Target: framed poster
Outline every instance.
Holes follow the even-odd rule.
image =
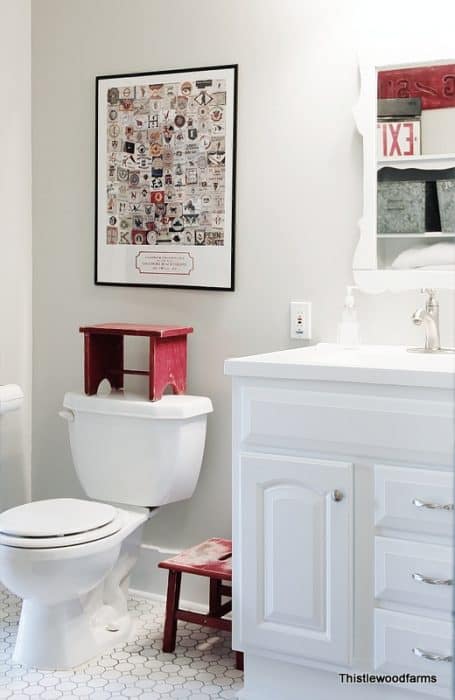
[[[234,290],[234,240],[237,65],[97,77],[96,114],[96,227],[95,284],[229,290]]]

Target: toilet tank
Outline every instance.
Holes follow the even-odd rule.
[[[67,393],[64,398],[64,410],[59,414],[68,421],[71,450],[75,469],[85,493],[92,499],[136,506],[154,507],[189,498],[194,492],[200,472],[205,445],[207,416],[213,410],[210,398],[185,395],[165,395],[160,401],[152,402],[136,395],[118,391],[105,396],[89,396],[78,393]]]

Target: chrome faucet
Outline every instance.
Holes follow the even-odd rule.
[[[416,310],[412,317],[413,323],[418,326],[423,325],[425,333],[425,343],[424,352],[441,352],[440,342],[439,321],[439,303],[434,289],[423,288],[421,292],[428,295],[425,306]]]

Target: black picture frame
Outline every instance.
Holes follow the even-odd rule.
[[[195,68],[166,70],[116,74],[112,75],[101,75],[96,77],[96,119],[95,142],[95,284],[105,286],[134,287],[152,287],[176,289],[201,289],[215,291],[235,291],[235,219],[236,209],[235,205],[236,197],[237,131],[238,70],[238,64],[223,65]],[[212,175],[216,170],[215,181],[207,185],[215,187],[216,177],[222,178],[224,172],[226,177],[223,181],[224,205],[223,212],[218,218],[225,223],[221,234],[220,230],[212,226],[213,231],[198,229],[194,229],[194,235],[204,233],[204,243],[198,246],[194,238],[194,244],[185,243],[181,245],[173,243],[168,245],[160,239],[159,244],[152,245],[136,244],[132,242],[127,245],[112,246],[106,242],[106,236],[112,235],[113,239],[119,242],[113,231],[109,231],[107,226],[109,213],[106,207],[102,213],[100,203],[105,201],[107,206],[109,185],[107,170],[108,150],[108,119],[107,115],[108,105],[107,99],[101,105],[101,98],[104,98],[116,83],[122,86],[138,81],[141,94],[152,88],[162,85],[164,90],[170,89],[174,82],[165,81],[165,76],[180,76],[181,86],[188,84],[194,107],[196,98],[203,94],[208,95],[207,99],[213,100],[215,96],[220,96],[222,100],[223,90],[217,93],[201,90],[196,96],[191,94],[193,89],[198,90],[196,86],[204,84],[204,81],[212,81],[211,89],[214,81],[226,86],[225,93],[225,104],[221,103],[219,110],[216,105],[210,108],[214,111],[207,113],[207,117],[214,119],[218,115],[218,111],[225,115],[225,123],[220,125],[225,128],[224,137],[218,140],[224,144],[224,164],[222,168],[217,165],[213,167]],[[106,279],[106,272],[102,273],[99,266],[109,260],[108,254],[114,253],[117,268],[121,268],[117,261],[122,254],[123,250],[130,260],[135,254],[135,271],[127,274],[137,277],[136,270],[141,275],[151,275],[145,280],[116,279],[116,272],[109,273],[109,279]],[[166,265],[172,264],[168,261],[175,261],[176,269],[182,268],[189,257],[192,261],[192,269],[188,272],[173,272],[169,273],[143,272],[138,261],[141,255],[145,256],[142,265],[147,265],[151,263],[152,269],[156,270],[156,260],[160,260],[160,266],[165,262],[164,269],[175,269]],[[203,258],[198,271],[199,277],[203,276],[206,268],[208,283],[196,278],[196,283],[190,284],[185,284],[186,279],[179,283],[174,279],[169,282],[169,277],[183,276],[192,274],[198,254]],[[214,283],[210,276],[216,273],[208,271],[213,269],[210,264],[205,262],[205,258],[216,259],[217,264],[214,268],[222,270],[220,277],[220,283]],[[204,143],[212,143],[217,139],[212,130],[212,123],[208,122],[208,134],[202,134],[201,141],[204,135]],[[204,126],[203,115],[204,103],[196,113],[198,118],[196,130],[200,125]],[[124,151],[125,141],[120,151],[111,154],[111,156],[126,158],[129,154]],[[212,242],[218,243],[218,238],[222,236],[222,244],[205,245],[207,235],[213,236]],[[128,100],[119,98],[119,114],[121,107],[129,108]],[[188,226],[185,234],[188,240],[192,240],[193,227]],[[120,129],[125,128],[129,122],[127,116],[122,116],[123,122],[118,124]],[[206,218],[211,222],[216,215],[201,211],[200,214],[207,214]],[[137,103],[140,107],[133,107],[134,113],[141,108],[141,99],[132,101]],[[136,232],[134,240],[147,240]],[[147,114],[149,121],[147,132],[151,131],[154,127],[150,127],[150,110]],[[101,232],[101,218],[104,214],[106,218]],[[116,210],[111,219],[119,219],[119,215]],[[196,177],[205,172],[203,167],[196,173]],[[145,232],[147,239],[150,235],[154,237],[146,227]],[[119,192],[116,188],[118,184],[115,180],[112,191]],[[175,118],[174,114],[175,110],[170,110],[170,119]],[[153,221],[147,221],[146,226],[154,226]],[[163,201],[167,211],[169,202]],[[128,216],[122,222],[122,224],[128,223]],[[210,172],[211,165],[207,164],[207,172]],[[162,281],[159,275],[165,276],[166,281]],[[128,178],[131,179],[131,175],[135,166],[129,173]],[[217,195],[217,200],[219,205],[221,195]],[[142,196],[145,196],[145,186],[142,190]],[[181,217],[182,223],[189,217]],[[114,205],[124,204],[117,200]],[[151,134],[147,133],[147,144],[149,144],[148,138]],[[185,191],[189,191],[190,187],[186,185]],[[181,135],[183,128],[176,132]],[[165,151],[169,156],[170,147]],[[184,96],[176,94],[176,99]],[[131,227],[131,237],[135,228]],[[104,245],[100,236],[104,235]],[[167,111],[163,110],[160,115],[164,115]],[[150,82],[143,79],[151,77]],[[106,199],[103,200],[103,188]],[[161,221],[170,217],[161,217]],[[149,190],[151,196],[155,191]],[[127,137],[121,133],[122,139]],[[191,148],[191,144],[187,144],[187,148]],[[191,159],[183,163],[191,163]],[[128,193],[132,194],[131,186]],[[154,156],[149,156],[151,162]],[[104,168],[104,178],[101,176]],[[212,155],[217,156],[218,151]],[[210,145],[206,148],[209,152]],[[137,89],[134,85],[134,93]],[[176,152],[181,152],[174,150],[174,157]],[[210,224],[206,228],[211,229]],[[178,256],[173,259],[172,255]],[[195,201],[200,201],[197,197]],[[193,190],[197,189],[194,185]],[[149,101],[153,98],[149,97]]]

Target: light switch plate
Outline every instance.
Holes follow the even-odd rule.
[[[311,316],[312,306],[311,302],[299,301],[290,301],[290,336],[292,339],[311,340]]]

